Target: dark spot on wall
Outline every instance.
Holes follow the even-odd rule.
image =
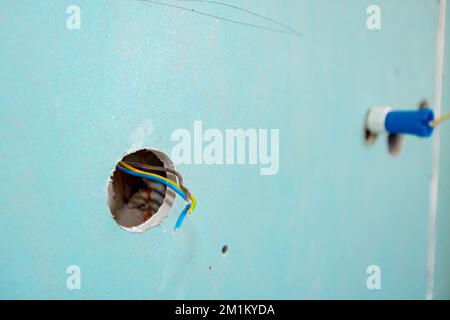
[[[224,245],[221,250],[222,255],[223,255],[225,256],[228,252],[228,245]]]
[[[365,128],[364,131],[364,140],[367,145],[370,145],[374,143],[378,137],[378,134],[376,134],[372,132],[367,128]]]
[[[389,134],[388,137],[388,149],[390,154],[394,156],[398,155],[400,153],[402,145],[403,140],[403,136],[399,134]]]

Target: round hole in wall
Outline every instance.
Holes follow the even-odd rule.
[[[419,104],[419,109],[429,108],[429,102],[425,99],[423,99]]]
[[[175,192],[158,182],[129,175],[118,170],[116,166],[108,183],[108,205],[112,216],[119,226],[128,231],[135,232],[143,232],[160,224],[168,215],[175,199]],[[163,167],[169,169],[174,169],[173,163],[165,153],[159,150],[153,149],[142,149],[124,156],[120,161],[124,161],[128,163],[137,163],[144,165],[155,167]],[[175,175],[169,172],[146,170],[172,180],[176,179]]]

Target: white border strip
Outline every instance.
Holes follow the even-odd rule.
[[[430,183],[429,218],[428,250],[426,299],[431,300],[433,299],[436,253],[436,223],[438,200],[439,167],[440,149],[440,134],[438,129],[434,134],[432,146],[432,174]],[[436,69],[434,111],[436,117],[440,116],[441,112],[444,64],[445,42],[445,26],[446,4],[446,0],[441,0],[439,10],[439,20],[437,38]]]

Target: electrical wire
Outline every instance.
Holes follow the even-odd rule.
[[[122,161],[124,162],[131,166],[142,169],[150,170],[155,171],[167,172],[173,174],[177,177],[178,181],[178,183],[183,191],[187,192],[187,188],[183,185],[183,179],[180,173],[177,171],[173,169],[167,168],[163,166],[155,166],[147,165],[142,163],[130,161]]]
[[[139,170],[130,165],[123,161],[120,161],[116,167],[120,171],[127,174],[138,177],[151,180],[156,181],[165,185],[170,188],[182,197],[186,201],[188,202],[186,206],[180,215],[177,221],[175,226],[175,230],[179,229],[181,226],[187,213],[191,214],[195,208],[196,204],[196,199],[188,190],[184,191],[179,184],[171,180],[159,175],[152,173]]]
[[[450,119],[450,113],[446,113],[448,114],[445,114],[439,118],[432,121],[430,121],[429,125],[434,128],[446,121]]]
[[[191,211],[188,213],[190,213],[195,209],[196,203],[195,197],[191,194],[189,190],[185,187],[183,183],[183,179],[180,173],[177,171],[173,169],[160,166],[152,166],[136,162],[128,161],[121,161],[129,165],[129,167],[140,167],[140,168],[149,170],[158,171],[168,172],[173,174],[177,177],[179,186],[182,191],[188,194],[191,199],[193,203],[193,207]],[[168,180],[174,182],[176,185],[176,181]]]

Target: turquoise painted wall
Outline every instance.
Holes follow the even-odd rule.
[[[127,0],[0,1],[0,251],[0,298],[279,298],[292,299],[327,298],[425,298],[429,197],[431,166],[431,139],[406,138],[401,154],[394,158],[387,153],[384,138],[370,148],[363,144],[362,129],[366,110],[375,105],[417,106],[423,98],[433,102],[439,1],[375,0],[382,10],[382,30],[370,32],[366,27],[366,8],[375,1],[357,0],[335,1],[226,1],[275,18],[303,33],[302,38],[222,21],[173,8]],[[192,129],[194,120],[202,120],[204,128],[280,128],[280,170],[276,176],[260,176],[257,165],[224,166],[184,165],[176,166],[198,198],[198,208],[177,234],[171,231],[183,203],[177,202],[169,218],[159,227],[142,234],[131,234],[118,228],[107,208],[106,184],[115,163],[133,147],[154,147],[170,153],[172,132],[178,128]],[[450,298],[450,253],[449,151],[450,125],[442,127],[435,298]],[[269,23],[256,17],[212,4],[171,2],[251,23]],[[82,273],[82,290],[66,289],[66,267],[78,264]],[[374,264],[381,267],[381,290],[366,289],[366,267]],[[81,7],[81,30],[66,29],[67,8],[71,3]],[[444,111],[450,104],[448,76],[444,88]],[[226,258],[219,251],[225,243],[230,247]],[[450,72],[447,58],[445,72]]]

